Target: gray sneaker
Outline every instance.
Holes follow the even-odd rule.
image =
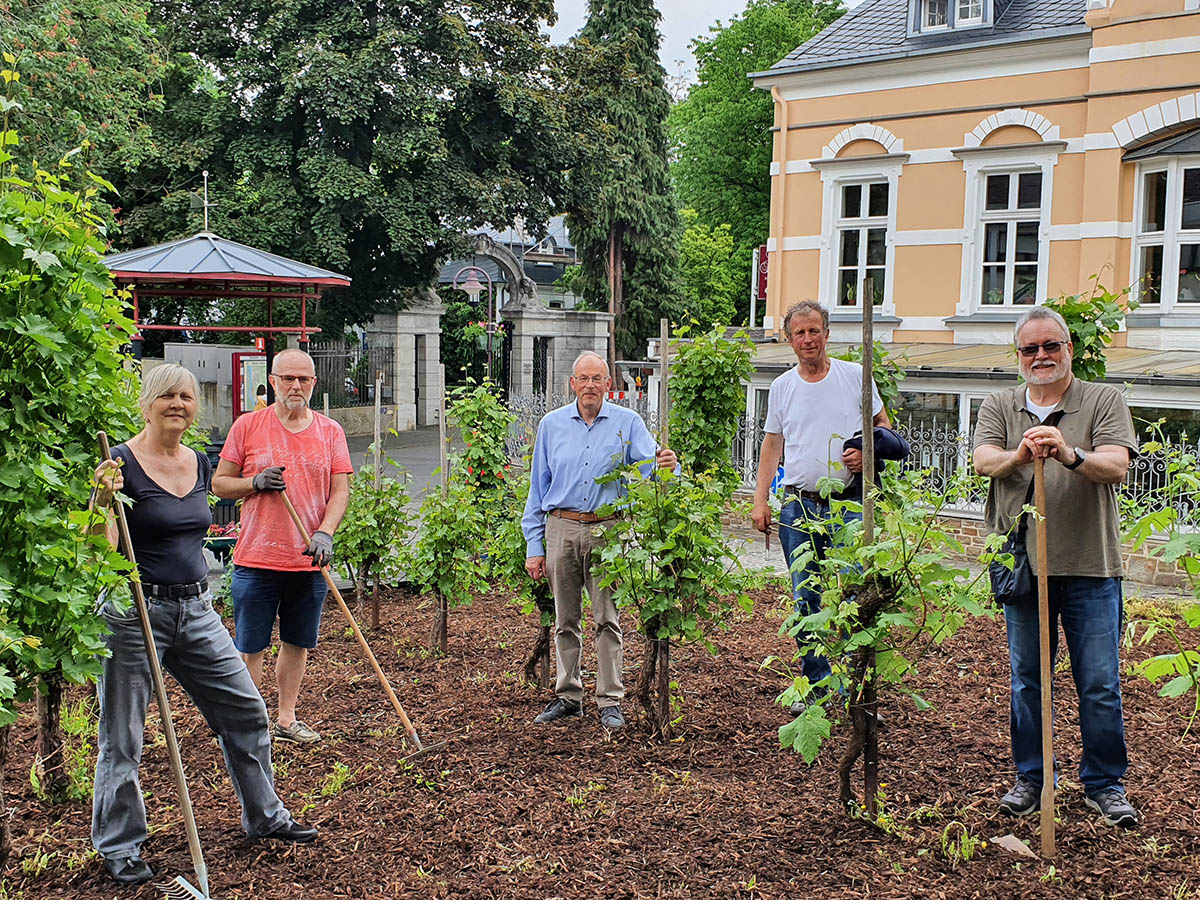
[[[619,705],[612,705],[604,707],[599,710],[599,716],[601,725],[611,731],[618,730],[626,724],[625,719]]]
[[[1121,788],[1113,786],[1084,797],[1086,805],[1100,813],[1106,825],[1130,828],[1135,827],[1139,820],[1138,814]]]
[[[1041,794],[1041,787],[1021,777],[1016,783],[1004,796],[999,803],[1000,811],[1010,816],[1021,817],[1040,810]]]
[[[272,736],[278,740],[300,744],[311,744],[321,740],[321,735],[305,723],[299,720],[295,720],[292,725],[285,728],[276,722],[272,729]]]
[[[578,717],[582,715],[582,704],[560,698],[556,698],[547,705],[544,711],[535,718],[535,723],[544,724],[562,720],[562,719]]]

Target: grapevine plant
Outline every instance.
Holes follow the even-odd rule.
[[[867,722],[864,698],[870,686],[910,696],[920,710],[930,706],[910,685],[921,652],[950,638],[970,615],[989,615],[993,612],[983,571],[973,576],[967,566],[950,564],[951,557],[961,557],[965,548],[940,523],[944,511],[977,490],[977,477],[963,472],[944,487],[938,487],[928,470],[899,473],[893,469],[884,475],[884,488],[876,494],[874,543],[864,545],[862,520],[848,513],[861,513],[861,503],[833,501],[833,515],[824,523],[809,526],[823,531],[833,544],[818,561],[810,548],[799,551],[792,567],[801,571],[815,563],[814,588],[822,594],[821,609],[808,616],[793,611],[782,630],[799,641],[800,654],[815,652],[829,659],[832,673],[816,685],[801,675],[778,697],[785,707],[802,700],[805,710],[779,731],[780,741],[812,763],[831,732],[831,714],[848,703],[852,730],[849,746],[839,765],[840,799],[850,810],[859,808],[851,787],[851,770],[863,751]],[[995,534],[986,542],[989,555],[994,554],[1004,536]],[[774,668],[782,663],[771,657],[763,665]]]
[[[25,171],[14,165],[11,149],[20,139],[11,122],[19,109],[10,92],[0,99],[0,398],[0,570],[0,766],[19,702],[36,694],[38,702],[40,783],[51,797],[66,795],[59,713],[64,684],[88,682],[100,673],[106,625],[95,609],[99,593],[124,585],[126,568],[102,537],[87,535],[89,478],[97,463],[96,432],[102,429],[121,435],[135,432],[134,375],[126,369],[125,347],[134,327],[100,257],[105,248],[106,225],[98,195],[112,187],[88,171],[77,153],[53,166]],[[0,817],[0,866],[7,854],[8,814]],[[19,78],[7,53],[0,74],[9,87]]]

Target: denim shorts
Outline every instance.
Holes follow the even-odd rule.
[[[309,649],[316,647],[322,608],[328,589],[320,571],[279,571],[235,565],[231,582],[236,631],[235,646],[240,653],[258,653],[269,647],[275,621],[278,616],[280,641],[294,646]]]

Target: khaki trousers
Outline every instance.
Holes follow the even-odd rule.
[[[617,705],[623,698],[623,637],[611,589],[598,587],[598,578],[591,573],[593,557],[602,547],[605,524],[587,524],[547,515],[545,537],[547,573],[555,602],[556,623],[555,644],[557,663],[556,696],[580,704],[583,698],[580,660],[582,645],[582,589],[587,588],[596,629],[595,645],[597,658],[596,699],[599,708]]]

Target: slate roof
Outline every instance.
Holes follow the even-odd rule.
[[[213,279],[244,282],[278,281],[282,282],[348,285],[352,279],[339,273],[312,266],[217,236],[210,232],[200,232],[192,236],[174,241],[106,256],[102,260],[118,280]]]
[[[769,69],[751,77],[761,77],[789,71],[840,66],[862,62],[890,59],[1019,41],[1087,33],[1084,19],[1086,0],[996,0],[996,19],[992,26],[946,31],[910,37],[907,31],[909,0],[866,0],[844,15]]]

